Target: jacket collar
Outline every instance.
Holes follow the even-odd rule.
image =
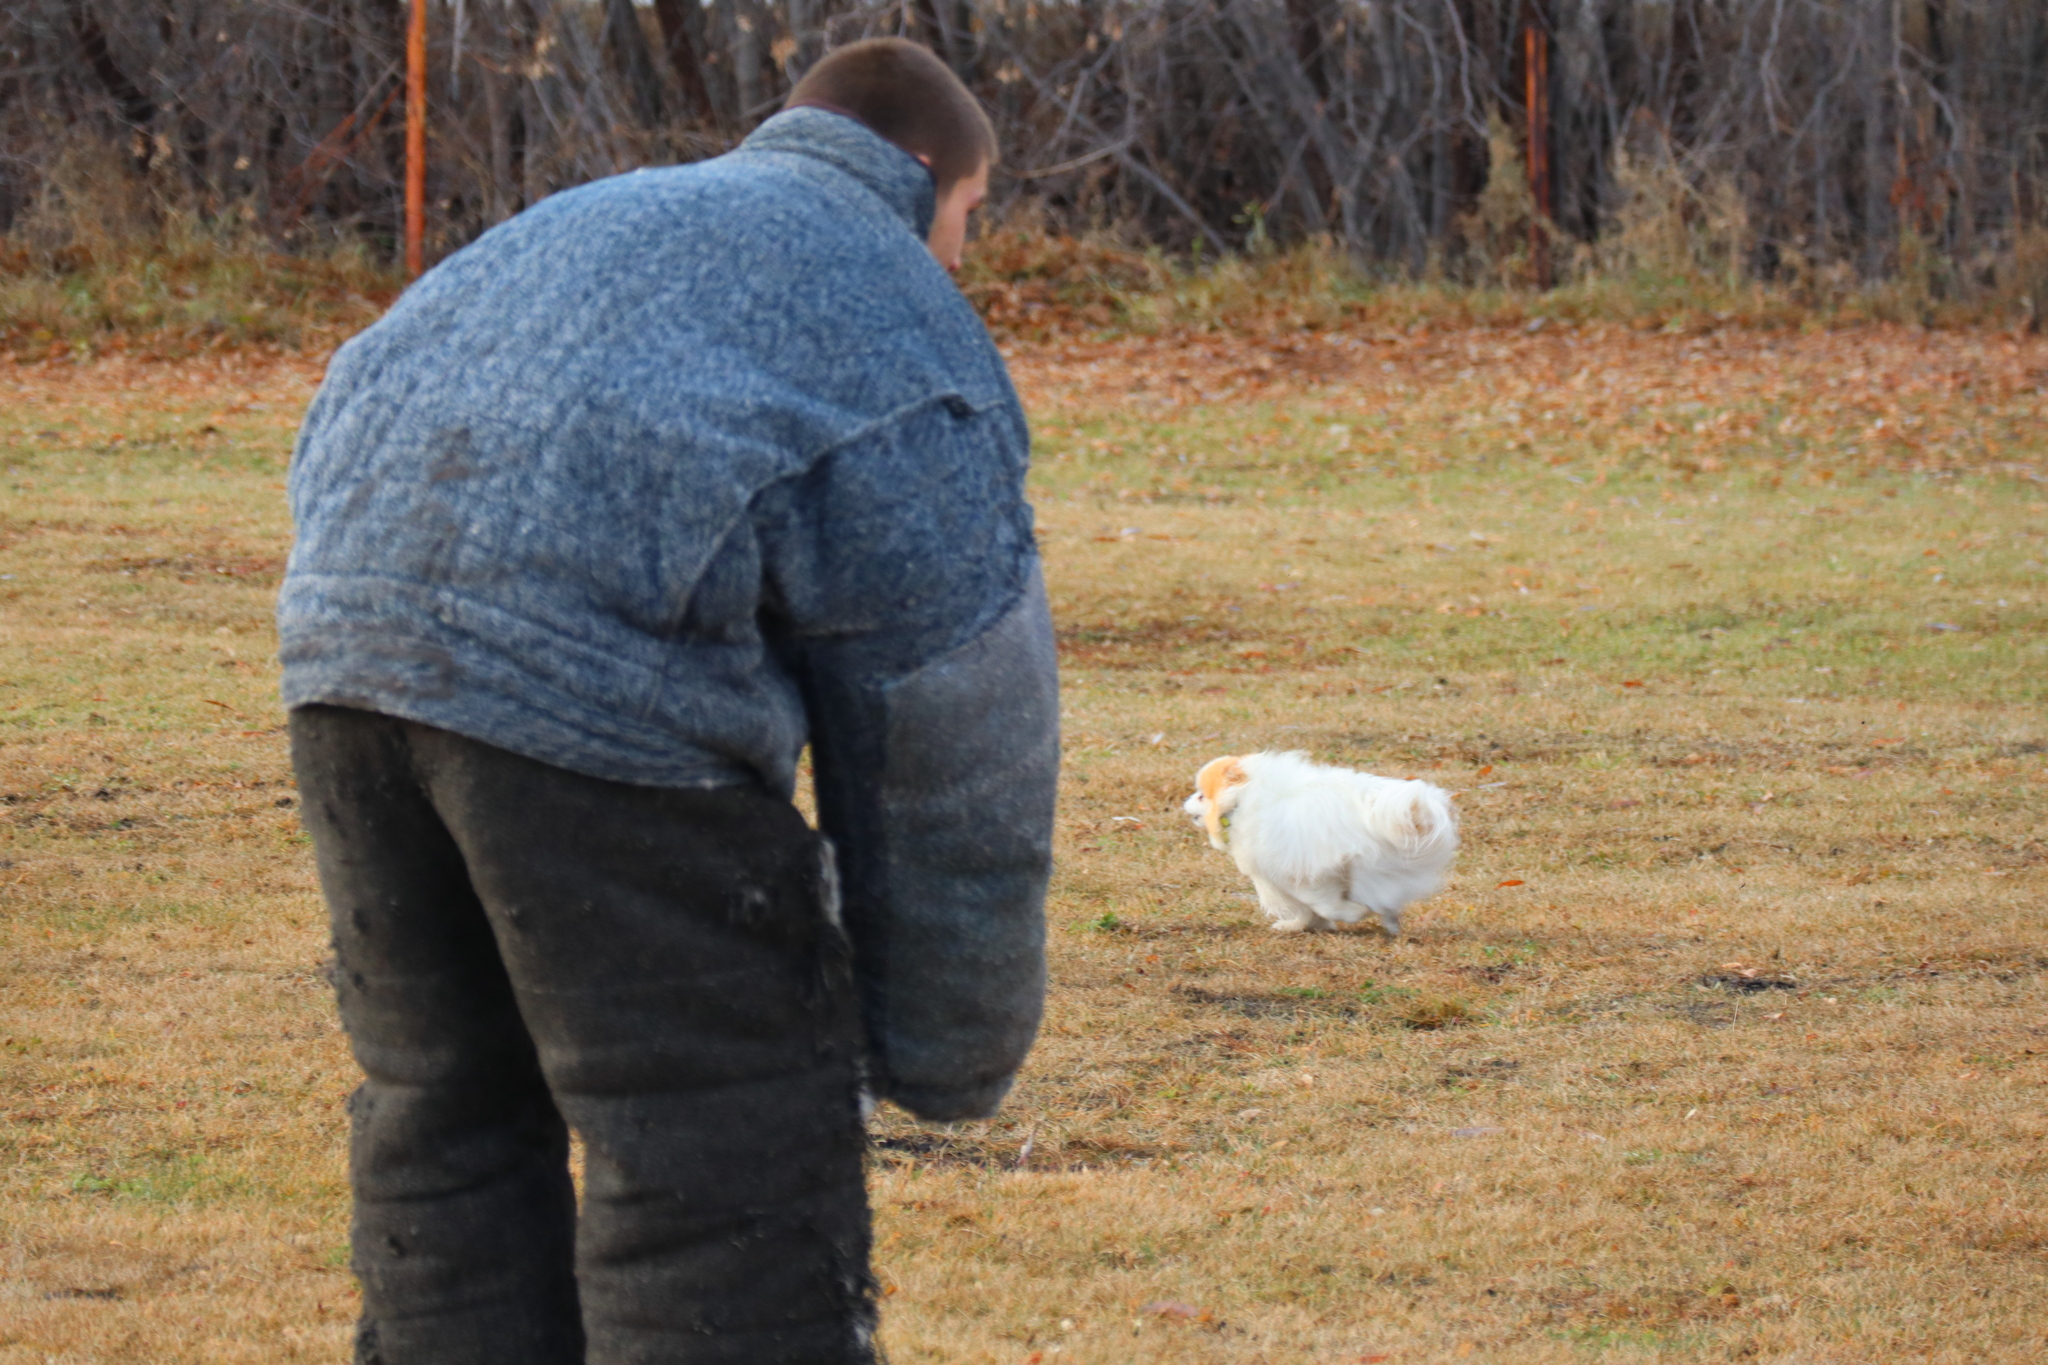
[[[819,160],[853,177],[885,202],[921,240],[928,236],[935,210],[935,187],[929,170],[914,157],[849,116],[812,106],[786,110],[768,119],[743,141],[738,150],[796,154]]]

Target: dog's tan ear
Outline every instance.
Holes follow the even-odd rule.
[[[1220,849],[1228,848],[1224,820],[1236,804],[1247,777],[1238,756],[1224,756],[1209,762],[1197,774],[1197,789],[1206,800],[1203,821],[1213,847]]]
[[[1207,763],[1198,772],[1196,782],[1198,792],[1214,806],[1222,803],[1227,792],[1247,781],[1239,756],[1222,756]]]

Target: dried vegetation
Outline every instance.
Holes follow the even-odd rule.
[[[2031,339],[1904,330],[1651,336],[1557,323],[1539,331],[1354,328],[1018,346],[1014,361],[1039,431],[1035,495],[1066,660],[1067,757],[1053,904],[1053,994],[1043,1042],[1003,1119],[944,1131],[879,1120],[874,1183],[892,1358],[949,1365],[1328,1365],[1364,1361],[2026,1361],[2040,1358],[2048,959],[2041,942],[2048,516],[2041,437],[2048,346]],[[249,352],[192,363],[17,364],[0,374],[0,1040],[0,1362],[337,1360],[352,1307],[340,1162],[348,1063],[320,975],[325,936],[284,759],[266,611],[287,534],[277,483],[316,363]],[[1411,937],[1269,935],[1239,878],[1176,811],[1193,767],[1215,753],[1273,745],[1458,788],[1468,841],[1453,888],[1415,909]]]
[[[2044,141],[2048,15],[2035,0],[1710,0],[1374,0],[1101,0],[1052,6],[1006,0],[706,0],[521,0],[478,5],[429,3],[427,258],[438,259],[549,194],[611,174],[714,155],[738,143],[827,48],[859,36],[901,32],[934,48],[989,105],[1004,142],[994,201],[1014,222],[982,251],[969,288],[998,328],[1031,339],[1071,325],[1157,331],[1264,322],[1615,320],[1648,326],[1883,319],[1928,325],[1990,320],[2039,330],[2048,290]],[[396,292],[402,207],[405,5],[344,0],[316,9],[225,0],[22,0],[0,11],[0,344],[21,354],[128,347],[180,353],[248,341],[322,345],[368,320]]]

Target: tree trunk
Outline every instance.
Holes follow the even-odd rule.
[[[659,126],[664,116],[661,84],[632,0],[606,0],[605,43],[610,56],[627,88],[631,106],[641,126],[651,128]]]
[[[732,35],[731,44],[732,76],[737,104],[735,128],[742,133],[751,128],[760,115],[760,107],[764,100],[761,83],[763,46],[761,29],[764,15],[752,0],[726,0]]]
[[[715,126],[717,121],[713,100],[706,83],[700,57],[706,35],[702,5],[696,0],[654,0],[654,8],[663,34],[666,57],[677,77],[690,113],[702,125]]]

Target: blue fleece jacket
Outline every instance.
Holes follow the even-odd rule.
[[[836,843],[879,1090],[929,1118],[991,1113],[1034,1037],[1043,995],[1043,904],[1057,759],[1057,695],[1051,633],[1023,486],[1029,435],[1004,366],[980,322],[923,244],[933,212],[932,180],[919,162],[850,119],[814,108],[773,117],[731,154],[691,166],[630,173],[557,195],[488,233],[417,282],[383,320],[339,350],[301,431],[289,484],[297,537],[278,604],[285,703],[350,705],[419,721],[593,776],[649,786],[714,786],[750,781],[790,794],[802,746],[812,744],[822,828]]]

